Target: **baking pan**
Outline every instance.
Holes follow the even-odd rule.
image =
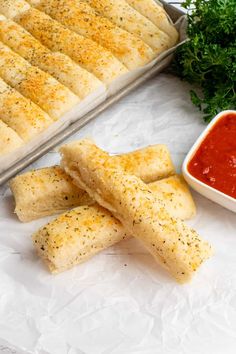
[[[61,130],[41,145],[33,150],[25,156],[20,159],[16,162],[12,164],[13,165],[0,174],[0,186],[6,182],[12,177],[18,173],[23,169],[41,157],[49,151],[61,143],[80,129],[87,123],[98,116],[103,111],[127,95],[132,91],[149,79],[162,71],[170,62],[176,48],[186,40],[183,34],[181,41],[174,47],[165,52],[160,55],[156,64],[126,86],[124,87],[101,103],[95,108],[68,126]],[[179,21],[183,31],[186,20],[185,22],[183,18],[184,13],[172,5],[165,2],[161,1],[166,11],[174,23]]]

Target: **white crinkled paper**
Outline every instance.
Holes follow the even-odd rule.
[[[46,218],[26,224],[21,224],[13,214],[13,200],[7,187],[1,187],[0,193],[0,353],[69,354],[235,354],[236,350],[236,215],[209,201],[196,193],[194,195],[198,210],[197,217],[189,223],[198,230],[201,235],[212,244],[215,250],[215,255],[203,265],[190,284],[179,285],[162,270],[136,240],[129,240],[106,250],[91,260],[57,276],[51,275],[35,254],[31,243],[30,234],[52,218]],[[194,108],[189,99],[189,85],[168,74],[161,74],[100,115],[96,120],[90,123],[70,140],[74,140],[87,136],[93,137],[98,144],[112,153],[120,153],[132,150],[149,144],[166,143],[170,149],[176,165],[179,167],[192,144],[204,128],[200,113]],[[30,168],[51,165],[60,161],[56,152],[50,152]]]

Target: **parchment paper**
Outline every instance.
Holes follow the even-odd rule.
[[[189,223],[207,240],[212,243],[216,255],[203,265],[190,284],[179,285],[163,270],[158,267],[150,255],[134,240],[123,242],[103,252],[89,261],[57,276],[52,276],[34,253],[31,242],[30,235],[51,217],[27,224],[21,224],[13,214],[14,203],[6,186],[0,188],[0,353],[69,354],[236,354],[236,223],[235,214],[209,201],[195,192],[194,197],[198,210],[197,217]],[[70,140],[90,136],[102,147],[113,153],[126,152],[149,144],[164,143],[170,148],[175,164],[179,167],[192,144],[204,128],[201,115],[190,102],[188,93],[190,86],[172,76],[161,74],[103,113],[94,121],[90,123]],[[57,153],[51,152],[29,168],[51,165],[60,162]]]

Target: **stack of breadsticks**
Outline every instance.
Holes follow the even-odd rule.
[[[94,94],[104,94],[111,83],[122,75],[146,65],[161,53],[176,44],[178,40],[178,33],[168,17],[164,9],[153,0],[98,0],[0,0],[0,133],[3,138],[0,143],[0,156],[9,153],[32,140],[37,135],[46,130],[49,126],[63,117],[67,117],[67,112],[78,112],[81,103],[88,96],[94,101]]]
[[[193,274],[199,267],[212,253],[211,246],[200,238],[197,232],[187,226],[183,221],[195,215],[195,206],[188,187],[181,177],[175,174],[175,170],[168,150],[165,145],[155,145],[120,156],[112,156],[100,149],[91,140],[84,140],[63,146],[60,150],[62,158],[61,165],[28,172],[14,178],[10,183],[10,187],[15,199],[16,205],[15,211],[21,221],[26,222],[41,217],[67,211],[50,222],[33,235],[33,241],[38,253],[53,273],[61,272],[92,257],[92,256],[122,240],[132,236],[139,240],[161,266],[165,267],[178,282],[183,283],[190,280]]]

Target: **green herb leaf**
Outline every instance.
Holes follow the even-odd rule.
[[[208,122],[220,111],[224,109],[235,109],[236,105],[236,4],[236,0],[188,0],[183,3],[183,7],[187,9],[188,25],[187,33],[189,38],[187,42],[177,49],[176,55],[172,68],[177,75],[191,83],[199,86],[202,90],[202,97],[199,97],[195,91],[190,92],[192,103],[205,113],[204,120]]]

